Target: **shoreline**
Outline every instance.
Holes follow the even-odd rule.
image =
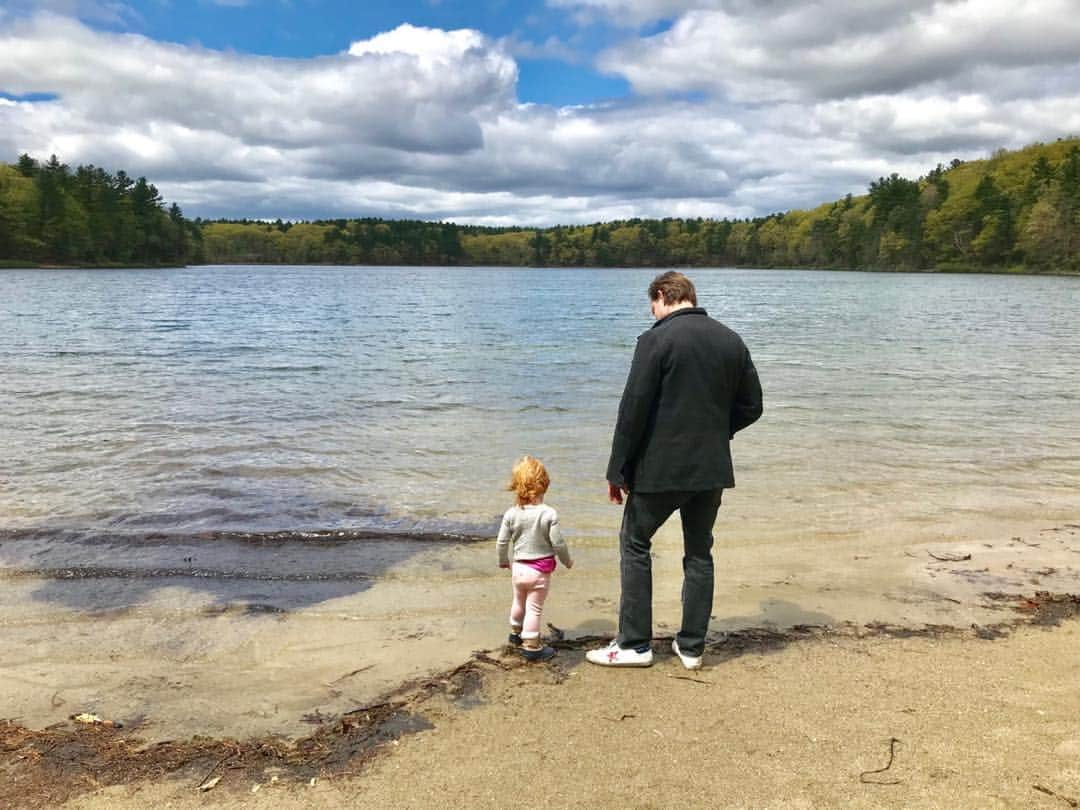
[[[654,638],[658,660],[650,670],[611,671],[583,664],[583,653],[601,638],[552,639],[560,655],[547,665],[526,665],[511,647],[478,651],[454,669],[401,685],[370,705],[358,707],[339,718],[313,718],[315,732],[289,743],[274,735],[246,740],[198,737],[147,745],[137,727],[119,727],[109,722],[59,724],[36,732],[0,719],[0,760],[9,776],[0,789],[0,804],[19,798],[28,809],[72,801],[81,808],[139,806],[148,791],[183,806],[203,806],[202,793],[228,805],[305,806],[316,786],[346,801],[370,794],[373,780],[380,791],[402,783],[396,771],[398,747],[405,744],[415,751],[423,738],[433,740],[460,721],[491,725],[493,718],[476,718],[497,709],[497,697],[519,692],[522,684],[557,701],[559,691],[596,692],[590,681],[644,680],[673,689],[672,679],[693,684],[677,702],[698,703],[707,692],[701,691],[738,666],[768,667],[779,658],[836,657],[871,658],[904,647],[916,657],[932,657],[936,649],[1030,643],[1040,631],[1055,635],[1034,640],[1076,648],[1080,595],[1041,592],[1026,596],[987,594],[1003,618],[991,625],[908,627],[884,624],[750,628],[726,634],[706,646],[706,669],[688,675],[666,650],[671,636]],[[871,754],[882,761],[859,772],[858,784],[887,786],[903,783],[901,767],[892,770],[896,743],[905,743],[905,760],[910,756],[908,741],[895,736]],[[657,711],[665,701],[655,693],[634,698],[636,711]],[[1080,756],[1080,736],[1060,743],[1066,760]],[[1068,800],[1068,792],[1058,793],[1045,778],[1033,783],[1032,790]],[[606,745],[602,739],[586,755],[600,768]],[[607,722],[637,721],[639,714],[625,712]],[[657,738],[640,740],[647,747],[661,744],[665,733],[654,729]],[[476,785],[467,789],[470,802],[483,798]],[[516,741],[495,734],[502,746]],[[459,763],[465,771],[475,770],[476,764]],[[580,713],[595,713],[597,706],[586,706]],[[619,710],[603,701],[601,711]],[[480,800],[477,806],[500,806]],[[854,784],[851,771],[843,782]]]
[[[508,590],[488,543],[434,544],[391,555],[367,576],[332,582],[284,581],[249,571],[254,580],[206,579],[203,568],[163,572],[171,576],[130,578],[125,571],[96,571],[100,576],[73,579],[60,569],[53,578],[0,568],[0,719],[16,719],[30,729],[43,729],[83,711],[140,728],[150,743],[201,736],[243,739],[271,735],[294,740],[310,734],[309,716],[340,716],[405,684],[458,667],[475,649],[488,649],[504,640]],[[749,628],[880,624],[901,627],[990,625],[1001,617],[985,593],[1080,593],[1080,522],[1060,522],[1055,525],[980,524],[955,531],[953,539],[891,546],[888,534],[817,542],[715,546],[717,576],[710,640]],[[575,543],[576,567],[559,573],[543,619],[564,630],[566,640],[613,636],[619,595],[617,550],[612,542]],[[676,524],[658,532],[654,546],[654,632],[659,638],[675,631],[680,611],[681,539]]]
[[[163,270],[208,267],[311,267],[322,268],[345,267],[462,269],[485,269],[508,270],[537,269],[564,270],[646,270],[657,271],[670,269],[689,270],[768,270],[798,272],[861,273],[876,274],[1029,276],[1042,277],[1080,277],[1080,271],[1060,270],[1041,270],[1012,267],[952,267],[910,268],[786,266],[740,265],[641,265],[637,266],[535,265],[439,264],[367,264],[311,263],[295,264],[280,262],[210,262],[170,265],[122,264],[91,265],[87,264],[64,265],[50,264],[8,264],[0,262],[0,273],[4,270]]]
[[[527,667],[511,650],[492,645],[505,639],[503,593],[490,569],[490,547],[444,545],[396,566],[393,576],[358,594],[293,612],[249,611],[243,606],[191,605],[192,592],[169,588],[140,609],[86,614],[37,603],[34,578],[0,576],[0,621],[7,631],[0,649],[0,760],[15,786],[49,806],[64,784],[78,807],[137,806],[156,790],[185,806],[197,785],[221,775],[214,789],[227,806],[265,788],[276,801],[311,788],[311,778],[347,806],[381,768],[393,768],[399,746],[438,737],[443,723],[471,722],[477,707],[497,707],[497,695],[524,678],[545,706],[560,705],[569,676],[587,676],[576,699],[590,705],[614,699],[593,692],[609,679],[630,685],[636,675],[583,666],[583,649],[604,643],[614,631],[617,578],[611,548],[579,547],[574,573],[563,573],[545,617],[560,653],[552,667]],[[756,659],[816,657],[818,667],[834,668],[833,650],[868,645],[869,653],[856,652],[837,678],[870,678],[859,667],[913,644],[915,652],[894,662],[915,688],[953,662],[939,657],[942,645],[1017,645],[1044,625],[1061,624],[1038,643],[1051,646],[1050,663],[1070,654],[1080,629],[1080,522],[1023,530],[1000,523],[993,539],[911,544],[886,550],[861,540],[805,548],[791,546],[718,548],[717,602],[703,671],[691,675],[675,668],[666,646],[678,608],[678,536],[669,526],[656,538],[656,665],[646,672],[651,690],[633,714],[664,710],[673,681],[704,689],[699,681],[730,677]],[[810,679],[793,685],[808,701],[821,684]],[[69,719],[80,712],[96,715],[107,723],[86,726]],[[432,567],[458,572],[443,582],[428,582]],[[599,741],[587,753],[601,771],[606,758]],[[803,704],[790,707],[783,722],[811,711]],[[444,771],[450,754],[419,769]],[[1011,664],[1000,664],[994,677],[1009,681]],[[582,719],[572,713],[558,715],[564,725]],[[692,701],[684,711],[701,713]]]
[[[7,270],[88,270],[131,269],[165,270],[170,269],[180,269],[194,265],[180,264],[149,265],[144,263],[126,264],[76,264],[70,265],[46,263],[42,264],[31,263],[23,264],[6,260],[0,263],[0,271]]]

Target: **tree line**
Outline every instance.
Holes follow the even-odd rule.
[[[186,219],[175,204],[166,209],[154,185],[89,166],[72,171],[54,157],[42,165],[25,155],[14,165],[0,164],[0,262],[111,264],[255,263],[294,264],[469,265],[592,267],[728,266],[903,270],[1080,272],[1080,139],[1072,138],[1012,151],[998,150],[989,159],[940,165],[915,181],[895,174],[870,182],[867,195],[851,196],[808,210],[796,210],[750,219],[633,219],[597,224],[539,228],[496,228],[440,222],[370,218],[284,222]]]
[[[0,164],[0,262],[11,266],[19,263],[98,266],[121,265],[183,265],[202,254],[198,246],[202,235],[198,225],[184,218],[178,205],[166,206],[157,188],[143,177],[132,179],[123,170],[114,174],[93,165],[80,166],[73,171],[54,156],[42,164],[24,153],[14,165]]]

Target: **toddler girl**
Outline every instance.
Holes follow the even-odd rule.
[[[555,555],[569,570],[573,564],[567,545],[561,535],[556,510],[542,502],[551,481],[544,466],[538,459],[526,455],[515,463],[507,489],[516,493],[516,505],[505,511],[496,544],[500,568],[512,568],[513,601],[510,613],[510,644],[521,645],[523,657],[531,661],[546,661],[555,655],[554,648],[540,643],[540,623],[543,604],[548,594],[551,573],[556,567]]]

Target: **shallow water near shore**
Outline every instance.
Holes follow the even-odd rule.
[[[198,267],[169,271],[6,271],[0,278],[0,351],[6,375],[0,394],[0,619],[6,703],[0,713],[44,725],[83,707],[154,720],[152,734],[301,732],[305,713],[342,711],[407,679],[446,667],[505,638],[506,587],[487,542],[508,502],[503,486],[513,459],[526,451],[544,458],[554,478],[548,501],[558,508],[579,565],[558,575],[545,618],[574,636],[612,633],[618,592],[615,538],[621,512],[605,500],[603,475],[614,417],[636,336],[651,325],[644,291],[655,271],[408,268]],[[972,623],[987,617],[979,592],[1043,587],[1075,592],[1080,500],[1079,278],[699,270],[693,273],[702,306],[744,335],[766,388],[766,416],[734,442],[737,488],[727,493],[717,528],[717,597],[713,628],[871,621]],[[657,537],[657,632],[678,621],[678,525],[674,520]],[[974,554],[964,566],[934,561],[926,549]]]
[[[165,534],[182,538],[212,532],[323,532],[337,529],[485,535],[507,504],[503,486],[512,459],[528,451],[548,462],[554,482],[549,499],[562,510],[568,530],[581,537],[610,537],[619,520],[601,495],[611,428],[636,336],[651,325],[644,290],[655,271],[450,268],[197,267],[166,271],[7,271],[0,279],[0,352],[6,376],[0,395],[0,440],[5,448],[0,531],[31,530],[38,539],[122,542]],[[1074,321],[1080,300],[1080,278],[955,276],[698,269],[700,304],[744,335],[759,368],[766,395],[766,417],[735,441],[737,475],[748,521],[739,530],[748,543],[789,536],[846,536],[885,516],[915,533],[942,513],[1046,505],[1080,487],[1080,332]]]

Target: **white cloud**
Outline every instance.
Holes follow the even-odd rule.
[[[962,80],[973,71],[991,66],[997,71],[1031,67],[1076,65],[1080,51],[1080,4],[1074,0],[1032,0],[1019,4],[990,0],[966,0],[933,3],[886,0],[861,5],[821,0],[778,8],[769,4],[751,6],[746,10],[692,10],[682,14],[669,30],[651,37],[626,43],[600,56],[600,65],[607,71],[625,76],[639,92],[650,94],[701,90],[743,103],[820,98],[841,98],[859,94],[894,93],[930,84]],[[986,90],[993,90],[993,75],[987,75]]]
[[[686,12],[665,35],[630,41],[604,55],[604,65],[630,77],[643,95],[622,102],[560,108],[518,102],[512,40],[495,41],[474,30],[444,31],[406,25],[353,44],[345,53],[308,59],[258,57],[158,42],[136,35],[105,33],[57,14],[0,20],[0,90],[13,94],[56,93],[53,102],[0,101],[0,159],[13,160],[20,152],[144,174],[191,215],[302,218],[374,215],[432,218],[491,224],[553,224],[642,216],[746,216],[813,205],[865,190],[868,181],[893,170],[914,178],[938,163],[1080,132],[1080,61],[1070,53],[1076,26],[1070,18],[1051,30],[1027,9],[1010,17],[985,0],[916,5],[877,0],[854,7],[772,2],[769,26],[758,3],[717,2],[712,10]],[[1059,14],[1068,4],[1060,0],[1033,0],[1037,12]]]
[[[246,144],[297,148],[321,143],[382,145],[410,150],[459,153],[480,147],[483,139],[476,112],[510,102],[517,71],[512,59],[456,32],[426,32],[406,26],[365,43],[354,43],[349,54],[304,60],[277,59],[230,54],[155,42],[140,36],[99,33],[66,18],[50,15],[18,22],[0,35],[0,85],[15,93],[56,92],[73,123],[110,128],[117,122],[165,122],[189,130],[227,133]]]
[[[500,45],[512,56],[525,59],[547,59],[565,62],[569,64],[579,64],[588,60],[578,50],[553,35],[540,42],[535,42],[513,35],[500,40]]]
[[[567,9],[574,13],[581,22],[586,24],[601,18],[619,25],[635,26],[655,20],[671,18],[694,8],[719,7],[723,4],[718,0],[704,0],[700,2],[689,2],[685,0],[547,0],[547,5],[553,8]]]
[[[65,16],[103,24],[118,25],[141,21],[141,16],[131,4],[117,0],[5,0],[4,7],[0,7],[0,22],[7,16],[15,17],[49,12]]]
[[[673,20],[691,11],[719,10],[734,14],[760,13],[766,16],[774,16],[788,8],[801,5],[809,5],[803,0],[545,0],[550,8],[566,9],[585,26],[601,21],[623,27],[637,27],[647,23],[663,20]],[[870,13],[884,5],[896,5],[895,0],[863,0],[858,6]],[[921,0],[927,4],[934,0]],[[911,0],[910,5],[921,1]]]

